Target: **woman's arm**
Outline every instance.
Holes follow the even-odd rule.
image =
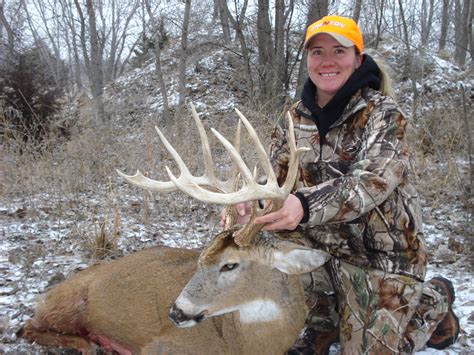
[[[376,103],[369,116],[364,133],[361,151],[358,155],[359,160],[353,164],[346,175],[325,182],[315,186],[297,189],[301,210],[296,203],[294,196],[290,197],[295,203],[285,211],[285,206],[279,211],[256,220],[257,223],[269,223],[265,229],[295,229],[282,227],[281,218],[290,220],[302,210],[306,210],[306,214],[301,225],[304,229],[327,223],[338,223],[351,221],[365,214],[386,200],[396,187],[403,183],[406,177],[408,164],[408,151],[404,140],[406,120],[394,102],[388,98],[383,98],[381,102]],[[283,179],[286,175],[286,130],[279,128],[274,133],[271,152],[274,163],[274,167],[278,177]],[[291,227],[290,223],[285,227]]]
[[[406,120],[396,106],[379,103],[372,111],[366,125],[359,160],[353,164],[346,175],[333,179],[313,187],[309,187],[298,189],[298,193],[302,195],[308,206],[309,214],[307,222],[301,225],[306,228],[327,223],[337,223],[351,221],[365,214],[386,200],[396,187],[403,183],[406,178],[409,162],[408,150],[405,141],[405,134]]]

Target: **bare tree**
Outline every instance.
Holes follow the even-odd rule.
[[[284,49],[289,46],[289,42],[288,32],[290,27],[287,24],[289,18],[293,11],[294,5],[294,1],[289,1],[286,5],[284,0],[275,0],[275,27],[273,32],[270,20],[270,9],[268,0],[259,0],[258,4],[257,21],[258,64],[259,82],[259,98],[262,102],[271,103],[276,106],[278,110],[284,105],[287,96],[286,91],[289,82],[287,65],[289,60],[290,53]]]
[[[321,18],[328,14],[328,0],[322,0],[324,1],[316,0],[309,0],[308,5],[307,16],[305,29],[311,24]],[[299,96],[303,86],[308,76],[306,65],[307,67],[306,55],[303,54],[300,63],[296,88],[296,93],[297,97]],[[299,50],[300,54],[303,52],[303,47],[305,32],[303,34]]]
[[[285,47],[285,29],[286,18],[285,9],[286,9],[284,0],[275,0],[275,31],[274,29],[275,36],[274,62],[273,69],[273,83],[272,93],[277,100],[276,105],[279,107],[283,106],[286,94],[287,72],[287,65]],[[289,10],[293,6],[290,2]]]
[[[104,41],[108,41],[107,54],[105,57],[104,66],[104,81],[107,83],[115,79],[122,70],[122,64],[121,57],[122,57],[129,31],[130,23],[135,16],[140,4],[140,1],[135,1],[131,2],[127,1],[122,2],[114,0],[110,0],[109,4],[111,7],[109,18],[105,18],[104,21],[103,29],[109,33],[108,38],[104,38]],[[106,49],[104,45],[104,53]],[[110,21],[109,25],[106,24]]]
[[[386,0],[380,0],[380,6],[375,7],[376,34],[373,46],[376,50],[377,49],[380,41],[383,30],[382,31],[382,26],[384,19],[385,1]]]
[[[235,6],[236,12],[235,19],[230,12],[226,0],[222,0],[221,3],[223,10],[226,14],[236,33],[236,38],[239,42],[245,69],[245,78],[247,82],[247,87],[252,93],[254,89],[254,86],[252,77],[252,73],[250,65],[250,52],[247,45],[247,41],[244,34],[245,28],[246,12],[248,4],[248,0],[244,0],[239,10],[239,6]]]
[[[60,21],[60,17],[55,6],[50,6],[50,2],[39,1],[35,0],[30,3],[34,6],[34,10],[39,16],[43,30],[47,37],[49,46],[40,46],[41,51],[40,54],[43,61],[47,64],[58,88],[64,80],[62,67],[58,65],[62,62],[52,59],[49,54],[51,48],[54,54],[54,58],[61,58],[61,54],[60,50],[61,44],[62,34],[60,34],[61,26]],[[24,0],[22,0],[24,11],[26,15],[26,20],[29,26],[35,42],[36,44],[46,43],[42,38],[38,36],[36,31],[37,23],[34,22],[29,10]]]
[[[150,19],[153,31],[154,46],[155,62],[155,72],[157,76],[158,81],[163,100],[163,118],[164,122],[168,122],[170,117],[168,99],[166,87],[162,70],[161,59],[161,50],[160,45],[161,41],[160,34],[160,22],[151,10],[150,1],[146,0],[145,3],[146,9]]]
[[[13,56],[15,44],[15,37],[14,32],[10,24],[5,15],[5,10],[4,12],[5,5],[4,7],[5,3],[3,0],[0,6],[0,23],[6,31],[7,33],[7,48],[10,56]]]
[[[454,22],[455,32],[455,46],[454,61],[461,66],[465,64],[469,38],[467,32],[468,26],[468,22],[470,15],[470,6],[471,0],[454,0],[455,8],[455,15],[456,21]]]
[[[215,8],[219,17],[222,29],[223,36],[225,44],[230,44],[231,40],[230,28],[229,21],[228,11],[226,11],[227,4],[227,0],[214,0]]]
[[[417,121],[417,112],[419,93],[416,84],[416,77],[413,72],[413,68],[412,63],[413,57],[411,47],[410,38],[408,30],[408,25],[405,16],[405,12],[402,0],[398,0],[400,15],[403,31],[404,37],[404,41],[406,48],[407,53],[406,58],[403,76],[410,78],[412,84],[413,96],[412,113],[412,117],[415,122]]]
[[[440,34],[439,38],[438,51],[440,52],[445,50],[446,46],[447,37],[448,33],[449,13],[450,4],[450,0],[442,0],[443,6],[442,4],[441,25]]]
[[[87,38],[86,23],[86,19],[78,0],[74,0],[75,5],[80,19],[80,39],[84,60],[92,94],[95,114],[98,121],[105,121],[105,112],[102,95],[103,93],[103,88],[102,53],[99,46],[99,39],[96,24],[96,15],[92,0],[86,0],[86,6],[89,34],[89,38]],[[88,49],[88,43],[90,46],[90,56]]]
[[[80,90],[83,88],[82,77],[82,67],[80,55],[80,50],[79,46],[80,40],[75,23],[73,12],[73,8],[70,5],[68,0],[59,0],[59,4],[61,8],[61,18],[63,22],[63,27],[66,38],[66,43],[68,47],[68,54],[70,59],[69,63],[73,68],[73,73],[74,81],[78,90]]]
[[[362,0],[354,0],[354,4],[353,13],[352,17],[355,22],[358,23],[359,21],[361,10],[362,4]]]
[[[185,9],[183,21],[182,25],[181,40],[181,46],[179,66],[179,95],[178,104],[181,109],[184,104],[186,97],[186,62],[188,54],[187,52],[188,40],[188,33],[189,23],[191,8],[191,0],[185,0]]]
[[[266,101],[272,99],[273,89],[272,91],[273,83],[273,71],[274,57],[273,48],[272,29],[269,17],[269,0],[258,0],[257,21],[257,28],[258,60],[259,84],[259,97],[261,101]]]
[[[468,38],[468,42],[470,57],[471,61],[469,62],[471,63],[470,70],[472,75],[474,71],[474,32],[473,24],[474,18],[474,4],[470,1],[468,19],[466,25],[466,30]]]
[[[423,47],[427,47],[432,27],[434,12],[434,0],[423,0],[421,3],[421,17],[420,15],[421,23],[421,44]]]

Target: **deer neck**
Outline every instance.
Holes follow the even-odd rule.
[[[277,294],[266,294],[264,299],[256,300],[243,304],[235,315],[237,332],[240,336],[240,347],[243,354],[274,354],[283,353],[293,344],[304,325],[307,313],[301,281],[295,276],[290,276],[282,274],[282,279],[278,282],[282,285],[278,290]]]

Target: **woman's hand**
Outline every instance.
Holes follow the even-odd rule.
[[[263,216],[259,217],[254,220],[254,223],[259,224],[266,224],[262,229],[267,231],[280,230],[294,230],[298,225],[304,216],[304,211],[300,201],[294,194],[290,194],[285,201],[281,209]]]
[[[244,203],[239,203],[235,205],[234,206],[235,209],[237,213],[237,219],[235,223],[238,224],[243,224],[247,222],[249,218],[251,208],[251,204],[250,202],[246,202]],[[227,214],[227,208],[226,208],[221,211],[221,215],[220,226],[222,229],[225,225],[225,222]]]

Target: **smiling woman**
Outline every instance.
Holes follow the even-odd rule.
[[[343,46],[331,36],[325,33],[321,33],[311,39],[307,46],[308,50],[307,60],[308,72],[310,79],[318,89],[317,104],[323,108],[347,81],[353,73],[361,64],[363,57],[354,50],[354,46],[347,48]]]

